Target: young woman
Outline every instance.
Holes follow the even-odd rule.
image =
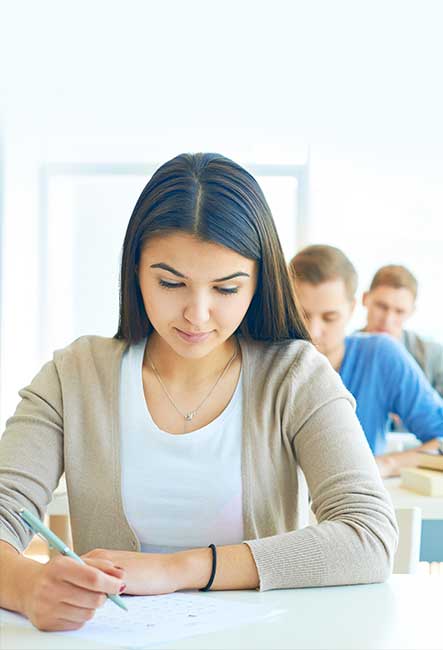
[[[105,600],[105,593],[154,594],[207,587],[212,576],[212,589],[268,589],[384,581],[389,574],[397,536],[394,514],[354,411],[354,401],[325,358],[313,348],[294,296],[272,216],[258,184],[245,169],[218,154],[180,155],[162,166],[145,187],[130,219],[123,247],[119,329],[114,339],[86,335],[57,353],[23,392],[15,415],[9,421],[0,445],[1,588],[0,606],[24,613],[41,630],[78,629]],[[61,555],[42,565],[20,555],[31,537],[15,513],[24,506],[42,517],[63,470],[66,474],[74,548],[88,562],[84,567]],[[319,525],[307,527],[308,491]]]

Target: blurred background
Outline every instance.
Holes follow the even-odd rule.
[[[153,171],[164,161],[183,151],[217,151],[241,163],[257,176],[272,208],[287,259],[307,243],[330,243],[343,249],[360,272],[359,296],[379,266],[390,263],[406,264],[419,280],[418,309],[409,326],[443,343],[442,263],[443,223],[443,38],[443,2],[436,1],[378,0],[236,0],[105,1],[3,0],[0,4],[0,243],[1,261],[0,306],[0,420],[1,428],[18,401],[17,390],[28,382],[55,349],[86,333],[112,336],[117,329],[119,256],[125,229],[136,200]],[[358,308],[351,329],[364,324],[363,310]]]

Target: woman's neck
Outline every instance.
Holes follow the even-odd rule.
[[[143,363],[146,368],[150,367],[148,356],[154,364],[161,376],[172,384],[190,384],[197,385],[201,382],[205,382],[209,377],[220,372],[239,348],[238,343],[234,335],[207,355],[196,359],[183,357],[175,352],[171,346],[154,331],[150,336],[146,346]]]

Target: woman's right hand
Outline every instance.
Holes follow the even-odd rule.
[[[87,564],[83,565],[68,557],[58,555],[45,564],[34,565],[34,570],[29,577],[23,604],[23,612],[38,629],[45,631],[75,630],[81,627],[94,616],[95,610],[103,605],[106,600],[106,594],[119,594],[124,590],[125,586],[124,582],[125,572],[108,560],[84,559]]]

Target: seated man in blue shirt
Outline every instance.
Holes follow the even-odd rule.
[[[397,413],[406,425],[423,443],[417,450],[434,449],[438,447],[437,437],[443,435],[443,401],[430,385],[419,366],[401,344],[388,335],[360,333],[349,336],[345,335],[346,327],[354,311],[357,285],[357,274],[352,264],[340,250],[330,246],[317,245],[305,248],[292,259],[290,268],[298,298],[305,312],[313,342],[319,350],[327,356],[332,365],[339,373],[345,385],[357,401],[357,414],[383,477],[398,475],[401,467],[417,465],[418,455],[416,450],[385,454],[387,426],[390,412]]]

